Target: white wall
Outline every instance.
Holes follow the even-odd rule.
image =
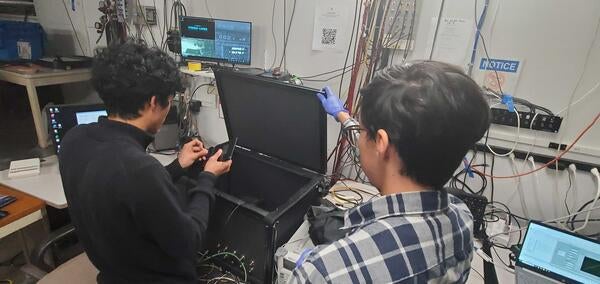
[[[585,60],[585,54],[593,38],[600,11],[600,1],[544,1],[492,0],[484,31],[491,58],[510,57],[524,58],[527,62],[521,74],[517,96],[528,99],[557,111],[565,107]],[[295,74],[314,74],[343,67],[344,54],[329,51],[321,52],[311,51],[313,15],[315,1],[303,1],[297,11],[288,48],[288,69]],[[567,215],[563,201],[568,185],[568,174],[563,171],[556,173],[551,170],[543,170],[534,175],[523,177],[521,181],[530,217],[544,219]],[[266,51],[268,59],[273,52],[270,33],[271,1],[208,1],[213,17],[252,21],[255,26],[253,45],[253,66],[262,67],[261,53]],[[426,59],[425,51],[431,18],[438,15],[440,1],[420,1],[415,50],[408,59]],[[596,94],[574,107],[570,122],[562,128],[566,142],[572,140],[575,135],[600,107],[600,96]],[[203,108],[199,118],[200,129],[209,142],[215,143],[226,140],[223,121],[218,117],[216,109]],[[589,172],[578,171],[576,185],[568,196],[570,210],[575,210],[595,195],[596,186]],[[523,215],[515,179],[495,180],[495,200],[508,204],[514,213]],[[443,17],[472,17],[474,0],[447,1]],[[576,98],[598,82],[593,77],[600,65],[600,52],[595,48]],[[589,148],[597,148],[600,144],[600,132],[596,126],[581,143]],[[508,159],[496,158],[495,175],[512,175],[512,168]],[[329,118],[329,151],[333,148],[339,127]],[[493,127],[492,135],[506,133],[509,139],[513,139],[514,128]],[[539,145],[559,139],[556,134],[538,134]],[[207,16],[203,3],[194,5],[194,15]],[[599,163],[599,158],[582,154],[569,157]],[[277,37],[281,41],[281,24],[275,28]],[[522,139],[527,143],[518,148],[528,150],[530,140]],[[554,152],[536,148],[537,152],[554,155]],[[600,226],[596,223],[588,226],[596,232]],[[511,144],[495,141],[494,145],[507,146]],[[524,136],[532,137],[533,133],[523,130]],[[516,160],[520,171],[523,160]],[[329,82],[337,89],[338,81]],[[281,22],[281,15],[276,15],[276,22]],[[477,63],[483,51],[478,51]],[[600,211],[592,216],[600,217]],[[549,68],[552,66],[564,66],[560,68]],[[470,185],[476,182],[470,179]]]
[[[77,55],[93,56],[97,34],[93,24],[100,17],[100,13],[97,9],[98,1],[75,0],[75,12],[71,7],[71,1],[67,0],[35,0],[34,3],[37,15],[36,19],[42,25],[47,37],[47,46],[45,46],[45,51],[47,55],[60,55],[64,56]],[[88,103],[99,102],[99,98],[88,82],[80,82],[61,86],[65,99],[65,103]],[[71,16],[72,26],[67,13]],[[81,48],[76,38],[79,37]],[[72,27],[75,27],[76,37]],[[67,9],[62,5],[66,4]]]
[[[584,74],[580,87],[575,93],[575,100],[599,81],[596,75],[600,70],[600,41],[593,42],[592,53],[585,71],[586,53],[595,36],[596,25],[600,17],[600,1],[592,0],[563,1],[559,0],[492,0],[483,32],[492,58],[514,57],[524,59],[524,66],[515,96],[527,99],[556,111],[566,107],[580,74]],[[312,51],[311,45],[315,3],[319,0],[305,0],[298,3],[288,47],[288,70],[294,74],[310,75],[343,67],[345,52],[325,51]],[[271,22],[272,0],[229,0],[223,1],[207,0],[213,17],[249,21],[253,22],[253,40],[252,65],[260,68],[269,67],[274,54],[274,48],[271,32]],[[531,217],[545,219],[567,213],[562,203],[568,184],[566,172],[559,172],[557,178],[552,170],[542,170],[536,175],[530,175],[522,179],[526,202]],[[535,134],[538,138],[534,151],[549,155],[556,154],[544,148],[549,141],[558,141],[563,134],[563,144],[571,141],[575,135],[600,109],[600,95],[595,91],[584,101],[573,108],[569,122],[563,125],[559,134],[534,133],[522,129],[521,145],[517,149],[527,150]],[[420,59],[428,57],[425,53],[432,17],[437,17],[441,1],[437,0],[416,1],[418,6],[415,49],[408,59]],[[198,117],[200,132],[210,145],[227,140],[224,124],[216,107],[203,107]],[[600,164],[600,127],[595,126],[581,141],[568,158]],[[99,15],[96,11],[97,1],[85,2],[85,9],[76,11],[74,18],[79,33],[83,38],[88,30],[86,52],[91,52],[96,34],[91,28]],[[59,32],[71,29],[59,0],[36,1],[36,9],[50,9],[48,27]],[[522,213],[514,179],[495,181],[495,200],[507,203],[516,214]],[[577,188],[571,193],[578,198],[573,202],[572,209],[593,197],[596,188],[590,173],[578,171]],[[459,17],[473,19],[474,0],[446,1],[443,17]],[[492,126],[491,144],[501,146],[510,146],[514,138],[514,128]],[[278,0],[275,15],[275,29],[280,55],[283,45],[282,0]],[[184,1],[190,16],[208,16],[204,1],[189,1]],[[332,118],[328,118],[328,149],[332,149],[335,144],[339,127]],[[497,158],[495,175],[513,174],[508,159]],[[156,1],[160,26],[163,26],[162,1]],[[337,89],[339,81],[333,80],[328,83]],[[318,89],[326,83],[307,84]],[[142,5],[152,5],[154,1],[142,0]],[[476,63],[483,53],[480,43]],[[288,0],[288,18],[293,2]],[[353,6],[353,0],[339,0]],[[480,11],[484,0],[479,0]],[[597,222],[592,228],[599,229]],[[155,36],[160,35],[155,27]],[[146,40],[152,41],[147,33]],[[83,1],[78,0],[79,8]],[[539,186],[534,186],[537,179]]]
[[[597,75],[600,70],[600,52],[597,27],[600,20],[600,2],[592,0],[565,1],[548,0],[521,1],[517,0],[490,0],[488,15],[482,32],[491,58],[520,58],[524,63],[519,83],[514,96],[526,99],[557,112],[567,107],[572,93],[575,101],[599,82]],[[568,186],[568,175],[566,171],[542,170],[536,174],[523,177],[521,181],[525,195],[525,203],[532,218],[547,219],[568,214],[563,203]],[[549,142],[570,143],[600,110],[600,90],[596,90],[580,103],[572,107],[568,120],[564,121],[559,133],[555,134],[536,131],[521,130],[518,149],[527,152],[534,143],[533,152],[553,156],[557,152],[546,148]],[[425,53],[432,17],[438,17],[441,1],[422,1],[415,50],[410,59],[426,59],[430,55]],[[596,124],[573,149],[574,154],[567,154],[564,158],[600,164],[600,128]],[[596,184],[589,172],[577,171],[577,187],[569,193],[570,209],[574,211],[596,194]],[[523,214],[515,179],[495,179],[495,200],[507,203],[516,214]],[[443,17],[474,18],[474,0],[445,1]],[[515,139],[515,128],[492,125],[489,144],[511,148]],[[509,158],[496,159],[495,176],[513,175]],[[485,55],[480,41],[475,65]],[[598,232],[600,223],[591,225],[592,231]],[[479,15],[485,0],[478,0]],[[574,90],[581,75],[580,88]],[[587,53],[591,46],[591,56],[586,58]],[[517,160],[520,173],[522,161]],[[593,216],[600,217],[600,212],[595,212]],[[532,169],[526,166],[525,171]]]
[[[312,36],[315,4],[319,0],[304,0],[298,2],[287,49],[287,68],[290,73],[306,76],[316,74],[343,67],[346,51],[312,51]],[[274,53],[274,46],[271,31],[271,24],[273,0],[239,1],[214,1],[207,1],[213,18],[233,19],[253,22],[253,39],[252,66],[260,68],[270,67]],[[199,118],[199,124],[200,130],[209,143],[214,144],[225,141],[227,137],[223,120],[218,117],[218,110],[214,108],[202,108]],[[278,44],[278,56],[277,65],[279,64],[283,45],[283,0],[277,0],[274,20],[276,37]],[[339,126],[333,119],[328,118],[328,152],[335,147]],[[193,6],[193,16],[208,16],[203,0],[197,2]],[[288,22],[292,12],[293,1],[287,0],[287,12]],[[326,83],[305,82],[308,87],[322,88]],[[339,80],[330,80],[329,84],[337,91],[339,87]],[[339,0],[349,5],[354,6],[354,0]],[[346,26],[352,27],[352,22],[350,18]],[[343,90],[346,91],[348,80],[347,78]]]
[[[521,76],[514,96],[526,99],[557,112],[567,107],[572,93],[575,101],[599,82],[597,75],[600,70],[600,43],[596,29],[600,19],[600,2],[592,0],[563,1],[557,0],[533,0],[529,1],[509,0],[491,0],[482,34],[485,38],[491,58],[515,58],[523,60]],[[554,151],[547,149],[548,142],[570,143],[582,128],[594,118],[600,108],[600,91],[598,90],[572,108],[568,120],[563,122],[560,132],[556,134],[525,130],[521,131],[520,140],[524,144],[517,149],[528,149],[536,136],[534,152],[550,155],[555,155]],[[420,1],[421,11],[416,42],[416,50],[411,59],[421,59],[430,57],[425,51],[430,29],[431,18],[438,16],[441,1],[435,0]],[[600,129],[597,127],[589,131],[566,158],[600,164]],[[443,17],[453,17],[473,19],[475,0],[445,1]],[[515,128],[493,125],[491,133],[491,144],[510,148],[515,138]],[[476,60],[476,65],[485,54],[480,40]],[[478,0],[479,16],[485,0]],[[575,91],[579,76],[583,76],[579,88]],[[585,57],[591,46],[591,53],[589,60]]]

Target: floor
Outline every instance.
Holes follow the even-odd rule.
[[[21,266],[25,264],[25,261],[22,253],[15,258],[5,263],[0,264],[0,283],[4,283],[7,281],[11,281],[15,284],[32,284],[37,282],[37,279],[28,275],[20,270]]]

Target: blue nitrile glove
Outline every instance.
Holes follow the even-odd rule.
[[[348,112],[344,107],[342,102],[337,95],[333,92],[329,86],[325,86],[317,95],[320,100],[325,111],[330,115],[337,119],[337,115],[341,112]]]

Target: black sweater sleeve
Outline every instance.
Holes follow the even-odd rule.
[[[178,191],[167,171],[163,170],[157,165],[147,165],[133,172],[135,183],[131,185],[139,188],[131,192],[137,192],[138,196],[128,198],[127,202],[134,219],[142,233],[148,235],[169,255],[176,258],[184,256],[192,257],[203,243],[208,224],[209,216],[214,196],[214,184],[216,179],[212,174],[203,173],[196,186],[186,191],[188,205],[182,207],[177,201],[173,193]],[[143,196],[139,196],[139,192],[144,192]]]
[[[186,173],[186,170],[182,168],[182,167],[178,161],[177,157],[173,162],[166,166],[165,167],[165,168],[172,178],[172,181],[176,181],[182,176]]]

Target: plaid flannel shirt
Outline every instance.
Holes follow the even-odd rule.
[[[352,229],[347,236],[329,245],[319,246],[308,255],[304,263],[295,269],[290,283],[464,283],[468,278],[473,251],[472,232],[472,216],[466,205],[456,197],[444,191],[424,191],[390,195],[374,199],[348,211],[345,217],[345,228]]]

